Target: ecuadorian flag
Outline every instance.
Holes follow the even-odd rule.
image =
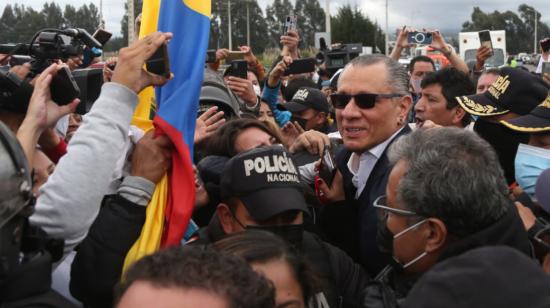
[[[172,168],[157,186],[147,210],[147,218],[140,237],[129,252],[124,265],[125,269],[141,257],[154,252],[160,248],[179,244],[186,229],[193,210],[195,194],[194,177],[192,166],[192,159],[195,125],[209,36],[211,7],[211,0],[144,0],[143,5],[140,38],[156,31],[173,32],[173,37],[168,45],[170,65],[174,78],[165,85],[155,90],[148,88],[140,93],[140,101],[132,122],[146,131],[154,126],[169,137],[175,146],[172,161]]]

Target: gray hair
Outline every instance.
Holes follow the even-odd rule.
[[[389,158],[392,165],[401,160],[407,163],[408,170],[399,183],[399,187],[397,191],[397,200],[410,210],[422,216],[440,218],[445,224],[450,234],[461,236],[472,234],[492,224],[498,220],[507,212],[510,202],[507,195],[507,185],[496,154],[490,145],[473,132],[457,128],[436,128],[425,130],[418,130],[397,140],[389,149]]]
[[[359,56],[355,58],[346,65],[345,69],[351,66],[362,67],[384,63],[388,71],[388,74],[386,82],[393,90],[400,94],[406,95],[409,94],[409,77],[407,72],[405,68],[400,64],[396,61],[384,55],[380,54],[372,54],[370,55],[365,55]]]

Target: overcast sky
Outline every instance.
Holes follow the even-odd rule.
[[[479,6],[484,12],[491,12],[495,10],[503,11],[510,10],[517,12],[518,6],[527,1],[507,0],[389,0],[389,23],[391,32],[405,24],[420,28],[459,29],[464,21],[469,20],[474,6]],[[330,0],[331,14],[335,14],[339,6],[345,4],[357,5],[361,10],[384,27],[385,23],[385,0]],[[125,0],[103,0],[103,10],[107,28],[116,35],[120,33],[120,21],[123,15]],[[543,21],[550,24],[550,0],[530,0],[527,2],[541,12]],[[0,11],[8,4],[20,3],[39,9],[43,6],[44,0],[1,0]],[[62,8],[67,4],[71,4],[77,7],[91,1],[81,0],[55,0]],[[262,9],[273,0],[258,0]],[[321,6],[325,7],[326,0],[320,0]],[[99,0],[92,1],[99,7]],[[245,0],[231,0],[232,2]]]

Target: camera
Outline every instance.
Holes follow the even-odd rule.
[[[324,39],[320,38],[322,49],[315,57],[317,61],[317,64],[325,63],[326,70],[329,74],[331,76],[340,69],[342,68],[353,59],[358,56],[362,53],[362,43],[350,44],[333,44],[332,49],[328,49],[324,43]]]
[[[420,32],[414,31],[416,32],[412,32],[408,33],[408,43],[413,44],[424,45],[428,45],[432,43],[433,37],[432,33],[428,32]]]

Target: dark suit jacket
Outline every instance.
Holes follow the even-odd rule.
[[[378,219],[376,211],[372,204],[377,197],[384,195],[391,167],[388,160],[387,151],[390,145],[400,137],[412,131],[407,124],[396,137],[390,143],[376,163],[358,200],[355,200],[356,189],[351,181],[353,176],[346,166],[352,153],[345,148],[338,153],[336,157],[338,168],[343,175],[346,198],[346,202],[328,208],[324,215],[330,219],[330,224],[325,218],[324,223],[332,225],[329,229],[338,229],[336,239],[333,232],[326,232],[333,235],[331,240],[336,243],[340,242],[340,247],[365,268],[371,277],[375,277],[378,272],[388,264],[390,256],[379,251],[376,241]]]

